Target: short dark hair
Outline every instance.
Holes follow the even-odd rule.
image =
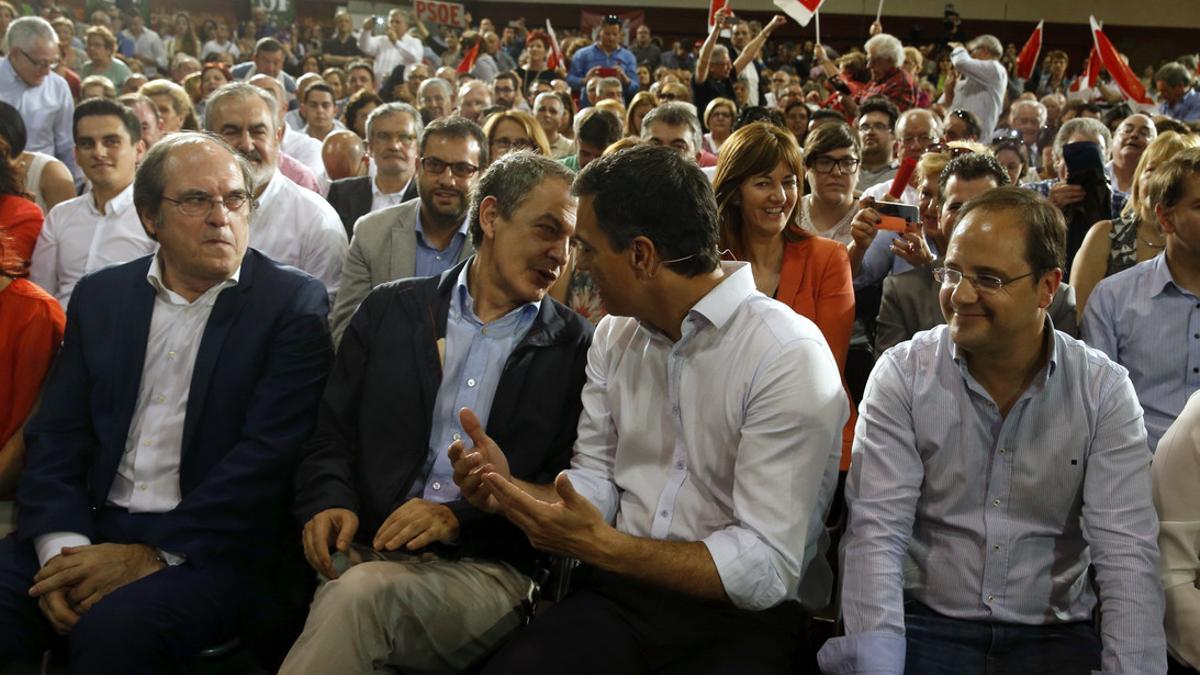
[[[949,111],[946,115],[955,117],[961,120],[966,124],[969,136],[973,139],[980,139],[982,132],[982,125],[977,115],[970,111],[960,108],[956,108]]]
[[[896,105],[886,98],[881,96],[874,96],[865,100],[860,107],[859,111],[858,120],[867,114],[872,112],[881,113],[887,116],[890,130],[894,132],[897,121],[900,115],[900,112]]]
[[[471,196],[468,218],[468,225],[471,243],[477,249],[482,245],[484,236],[479,216],[479,208],[482,201],[489,196],[496,198],[496,205],[502,216],[507,219],[519,208],[536,187],[547,180],[557,179],[570,186],[574,178],[572,171],[559,162],[531,151],[517,151],[501,157],[484,172]]]
[[[78,124],[83,118],[93,116],[113,116],[119,118],[128,133],[132,144],[138,143],[141,139],[141,123],[135,112],[127,106],[112,100],[103,98],[91,98],[80,103],[75,109],[73,119],[73,141],[78,143]]]
[[[956,177],[960,180],[966,181],[991,177],[995,182],[997,187],[1002,187],[1011,183],[1008,173],[991,154],[977,153],[967,153],[953,158],[943,169],[939,177],[939,194],[944,198],[945,191],[950,177]]]
[[[669,147],[642,144],[592,161],[577,175],[572,191],[578,197],[592,197],[598,225],[604,231],[610,245],[617,251],[627,250],[635,237],[643,236],[652,241],[662,258],[676,261],[667,265],[673,272],[690,277],[713,271],[719,263],[718,242],[719,236],[717,204],[710,182],[692,158],[688,158]]]
[[[816,126],[806,137],[803,149],[806,166],[817,157],[833,150],[848,148],[852,151],[855,157],[861,158],[862,142],[860,135],[843,121],[839,118],[837,122],[829,122]]]
[[[305,89],[303,103],[307,103],[308,97],[312,92],[317,91],[328,93],[332,99],[336,101],[336,97],[332,87],[323,81],[319,81],[310,85]]]
[[[1180,63],[1173,61],[1164,65],[1157,70],[1154,75],[1154,81],[1163,81],[1166,85],[1171,86],[1187,85],[1191,83],[1191,75],[1186,67]]]
[[[1005,186],[990,190],[968,201],[959,212],[958,222],[962,223],[971,212],[979,210],[987,212],[1003,211],[1015,213],[1026,226],[1026,258],[1032,270],[1035,284],[1045,272],[1064,267],[1066,240],[1066,225],[1061,211],[1038,193],[1029,189],[1012,186]]]
[[[274,38],[269,37],[265,37],[258,40],[255,45],[253,52],[253,55],[257,55],[261,53],[269,53],[282,52],[283,50],[282,44]]]
[[[358,60],[350,63],[346,66],[345,71],[348,75],[350,71],[358,69],[367,71],[370,75],[371,81],[376,83],[376,76],[373,67],[365,61]]]
[[[623,134],[621,122],[615,114],[605,110],[593,109],[592,113],[581,122],[577,134],[579,141],[590,144],[595,147],[603,149],[620,139]]]
[[[822,108],[814,111],[810,111],[810,128],[814,128],[818,123],[835,122],[845,123],[845,119],[841,113],[835,110]]]
[[[428,142],[431,137],[438,136],[449,138],[464,138],[473,139],[479,144],[479,167],[487,167],[490,160],[488,141],[481,127],[469,119],[459,116],[450,116],[437,119],[425,126],[419,144],[419,152],[423,157]]]
[[[761,121],[786,129],[786,123],[783,116],[777,108],[768,108],[764,106],[746,106],[740,113],[734,123],[732,131],[736,131],[750,124]]]

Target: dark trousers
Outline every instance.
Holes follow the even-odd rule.
[[[235,634],[240,599],[245,591],[233,566],[224,562],[199,567],[186,563],[161,570],[123,587],[105,597],[82,616],[67,637],[72,671],[79,673],[169,673],[204,648],[220,643]],[[36,662],[57,637],[28,591],[39,566],[32,542],[19,542],[14,534],[0,540],[0,663]],[[132,515],[120,510],[107,510],[97,513],[97,543],[134,543],[156,516],[149,514]]]
[[[976,673],[982,675],[1087,675],[1101,667],[1101,642],[1092,624],[1084,622],[1039,626],[960,620],[940,615],[921,603],[909,600],[905,605],[906,657],[906,673],[918,675],[959,675],[963,673]]]
[[[795,601],[758,612],[739,610],[728,604],[701,601],[658,589],[607,573],[582,569],[575,580],[576,589],[533,621],[488,663],[484,675],[597,674],[635,675],[640,673],[733,675],[784,674],[791,672],[792,658],[806,632],[807,616]]]

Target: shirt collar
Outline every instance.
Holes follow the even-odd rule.
[[[754,293],[756,289],[750,263],[731,261],[719,263],[725,278],[696,303],[689,311],[689,316],[693,314],[704,317],[717,328],[722,327],[730,318],[746,297]]]
[[[160,262],[161,250],[153,256],[146,277],[148,282],[156,291],[156,295],[165,296],[167,300],[173,304],[182,305],[196,304],[209,305],[215,303],[215,297],[222,289],[239,284],[241,267],[239,264],[227,279],[211,287],[195,301],[191,303],[187,302],[183,297],[165,286],[162,276],[162,270]]]
[[[1044,339],[1049,340],[1049,350],[1047,365],[1030,386],[1041,386],[1058,368],[1057,338],[1052,319],[1047,311],[1044,322]],[[969,373],[965,359],[960,359],[958,347],[951,337],[951,333],[948,325],[942,324],[943,335],[942,339],[946,341],[951,359],[957,364],[964,375]]]
[[[1150,297],[1156,297],[1167,291],[1169,287],[1174,287],[1180,291],[1184,291],[1174,280],[1167,261],[1165,252],[1157,255],[1153,260],[1150,271],[1150,275],[1146,286]]]
[[[278,194],[284,189],[283,182],[289,180],[282,174],[276,165],[269,183],[258,199],[259,203],[259,207],[258,212],[263,213]]]
[[[86,202],[89,209],[93,214],[101,216],[120,215],[124,213],[133,203],[133,182],[127,187],[107,202],[103,213],[95,208],[95,203],[94,194],[89,193],[89,197]]]
[[[470,260],[463,266],[458,275],[455,286],[451,306],[451,314],[458,317],[469,317],[473,322],[482,323],[474,311],[474,301],[469,288],[469,273],[477,258],[472,256]],[[516,315],[520,316],[512,326],[518,330],[524,318],[536,316],[540,312],[545,296],[537,301],[528,302],[514,309],[499,319],[495,320],[488,325],[494,326]]]
[[[380,190],[377,184],[377,177],[372,175],[370,182],[373,198],[390,198],[394,196],[401,196],[407,192],[414,178],[410,177],[410,181],[406,183],[402,189],[393,193],[386,193]],[[418,207],[418,231],[424,232],[420,225],[420,210]],[[464,227],[467,221],[464,220]]]

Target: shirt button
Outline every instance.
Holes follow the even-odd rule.
[[[139,491],[146,491],[148,486],[144,483],[139,483],[137,487]]]
[[[149,440],[145,440],[142,442],[142,446],[147,447],[151,445],[153,443]]]
[[[987,597],[987,602],[993,602],[994,600],[994,595],[990,595],[990,593]]]
[[[168,354],[168,358],[172,360],[176,359],[176,352],[174,351],[169,351]]]
[[[1002,455],[1006,453],[1006,449],[1002,448],[1000,449],[999,449],[998,453]]]
[[[681,461],[676,464],[676,468],[679,470],[684,470],[685,466],[684,462]]]
[[[1001,501],[998,499],[994,499],[993,501],[993,505],[998,507],[999,505],[1000,507]]]
[[[441,486],[440,482],[435,481],[432,485],[433,489],[436,490],[440,490]]]
[[[456,432],[452,435],[452,439],[453,441],[457,441],[461,440],[461,434]]]
[[[1200,373],[1200,367],[1195,367],[1192,369],[1193,373]]]
[[[155,403],[160,403],[160,404],[165,402],[165,396],[161,395],[157,395],[153,399]]]
[[[665,518],[669,516],[669,512],[670,511],[664,510],[660,512],[660,516]]]
[[[480,331],[482,335],[486,336],[487,334],[488,336],[488,330],[486,327],[482,327]]]
[[[993,550],[999,551],[1000,549],[1000,545],[994,545],[993,548]]]
[[[476,386],[476,380],[473,378],[469,378],[466,383],[468,387],[472,387]]]

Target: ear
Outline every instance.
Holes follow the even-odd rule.
[[[156,216],[151,216],[139,209],[137,212],[138,217],[142,225],[144,230],[151,239],[157,241],[157,237]]]
[[[1062,280],[1063,273],[1061,268],[1057,268],[1049,272],[1044,273],[1039,281],[1039,308],[1046,309],[1050,306]]]
[[[478,212],[480,225],[486,240],[493,240],[495,235],[495,227],[500,215],[497,201],[494,196],[488,196],[483,199],[478,208]]]
[[[1174,223],[1174,215],[1172,210],[1159,203],[1155,205],[1155,217],[1160,227],[1165,234],[1174,234],[1176,230]]]
[[[644,236],[638,236],[632,240],[627,251],[630,263],[637,278],[649,280],[655,276],[661,267],[661,259],[652,241]]]
[[[147,150],[146,142],[140,138],[135,147],[135,165],[140,165],[141,162]]]

